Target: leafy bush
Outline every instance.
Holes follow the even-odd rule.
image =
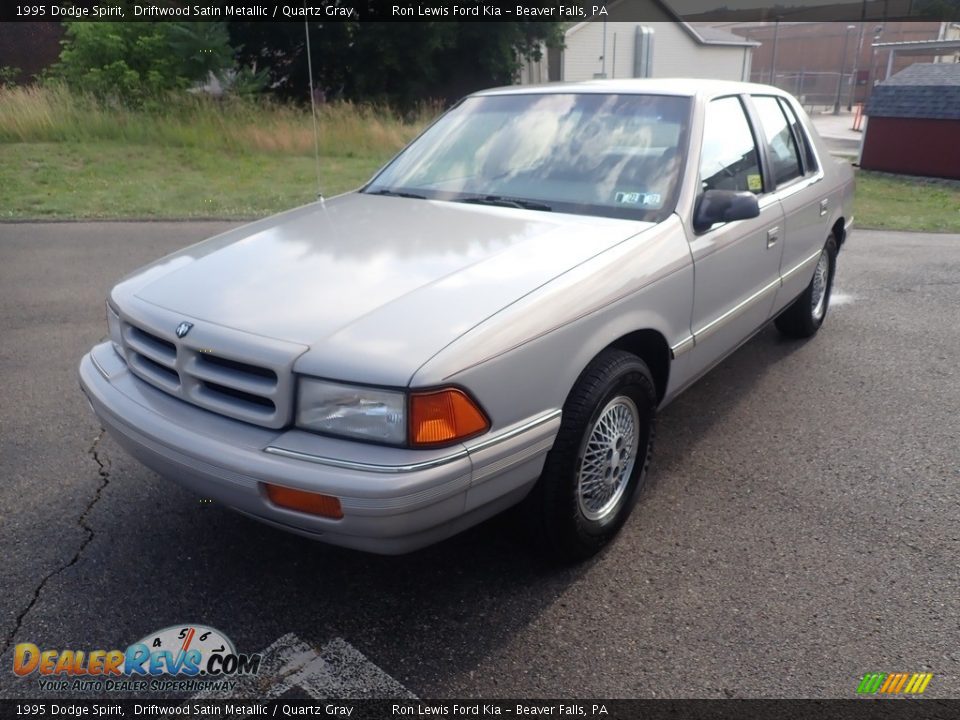
[[[7,86],[11,86],[15,84],[17,79],[21,73],[21,68],[10,66],[0,66],[0,88]]]
[[[184,89],[232,66],[233,54],[225,25],[221,23],[177,22],[68,22],[59,62],[52,69],[51,75],[65,81],[71,88],[101,98],[115,98],[126,104],[137,105],[171,90]]]

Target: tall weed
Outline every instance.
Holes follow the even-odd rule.
[[[138,110],[70,91],[64,84],[0,87],[0,142],[70,142],[109,141],[179,147],[199,147],[236,152],[262,152],[292,155],[312,154],[314,146],[313,120],[309,110],[257,98],[219,98],[181,93],[158,98]],[[400,149],[442,108],[437,104],[425,103],[413,117],[404,117],[385,107],[339,102],[318,106],[318,135],[321,154],[328,156],[381,158]]]

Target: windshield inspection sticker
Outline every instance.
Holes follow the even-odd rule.
[[[760,174],[747,174],[747,186],[750,191],[757,191],[762,190],[762,182]]]
[[[647,208],[659,208],[662,202],[660,193],[627,192],[619,191],[615,193],[615,201],[617,204],[630,205],[640,205]]]

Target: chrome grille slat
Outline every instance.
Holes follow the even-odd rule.
[[[185,363],[187,372],[192,376],[202,380],[237,389],[252,395],[268,396],[277,389],[277,381],[226,369],[204,362],[204,356],[200,355],[191,358]]]
[[[231,370],[247,376],[251,375],[259,378],[269,380],[275,385],[278,379],[275,371],[268,368],[253,365],[221,356],[207,353],[202,353],[197,356],[197,362],[206,366],[213,366],[219,369]]]
[[[179,374],[174,370],[155,362],[147,356],[136,352],[132,352],[127,354],[130,367],[140,376],[162,389],[173,394],[177,394],[181,386]]]
[[[265,427],[281,428],[291,420],[293,405],[293,382],[288,365],[284,366],[275,353],[271,362],[264,363],[220,354],[205,347],[193,344],[190,339],[174,337],[175,323],[166,333],[125,317],[121,317],[123,349],[131,371],[141,379],[162,391],[215,413]]]
[[[122,335],[127,345],[141,355],[145,356],[157,363],[175,370],[177,353],[175,346],[171,349],[156,338],[130,325],[128,331]]]
[[[233,403],[240,403],[244,401],[235,399],[204,384],[198,384],[190,394],[197,404],[230,416],[238,407]],[[273,416],[275,409],[271,402],[270,408],[250,403],[244,403],[243,408],[246,412],[268,419]]]

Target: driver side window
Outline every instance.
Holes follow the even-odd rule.
[[[749,191],[759,195],[764,190],[762,176],[760,171],[757,147],[740,100],[736,97],[726,97],[711,101],[707,106],[700,165],[701,190]]]
[[[777,98],[770,96],[752,96],[753,101],[758,113],[767,144],[771,151],[772,168],[778,187],[802,175],[799,151],[794,141],[793,134]]]

